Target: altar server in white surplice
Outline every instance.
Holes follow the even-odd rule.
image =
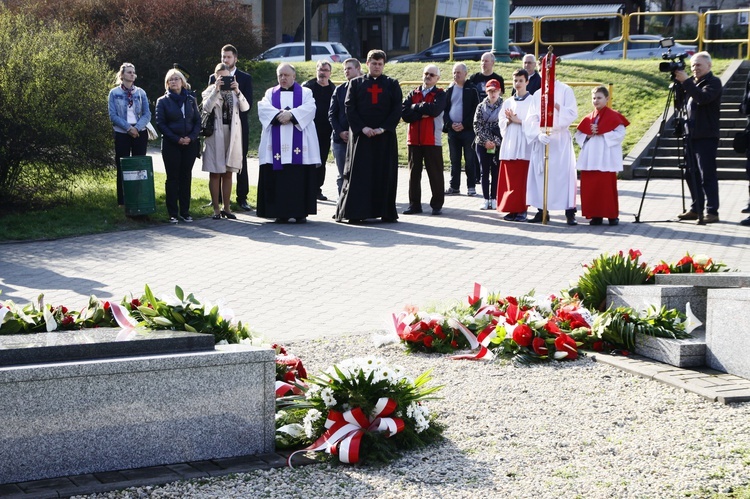
[[[554,82],[554,110],[553,125],[550,129],[550,135],[546,135],[544,128],[540,127],[542,90],[533,94],[533,103],[524,122],[524,132],[532,146],[527,186],[527,203],[537,208],[539,212],[528,222],[537,223],[542,222],[542,212],[544,193],[545,144],[549,143],[549,163],[547,203],[548,210],[565,210],[567,225],[576,225],[575,217],[576,207],[576,160],[569,128],[578,117],[577,104],[573,90],[567,85],[559,81]]]
[[[259,155],[260,170],[259,174],[257,212],[259,217],[274,218],[276,223],[286,223],[293,218],[296,223],[305,223],[308,215],[316,213],[318,188],[315,168],[321,164],[318,139],[314,122],[316,107],[311,90],[295,83],[296,72],[292,64],[282,63],[277,69],[278,86],[267,90],[262,100],[258,102],[258,113],[262,128]]]

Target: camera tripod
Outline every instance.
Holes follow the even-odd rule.
[[[679,103],[675,98],[677,84],[672,76],[672,82],[669,87],[669,90],[659,129],[651,158],[650,164],[647,171],[647,176],[638,212],[635,216],[635,223],[641,223],[641,214],[648,187],[654,167],[655,161],[659,152],[661,140],[664,134],[669,114],[669,110],[673,103],[675,104],[673,120],[674,130],[673,135],[677,140],[677,165],[680,170],[682,197],[682,211],[686,212],[685,197],[685,159],[689,159],[689,155],[686,154],[686,147],[684,139],[687,113],[684,101]],[[657,222],[667,222],[671,220],[658,220]]]

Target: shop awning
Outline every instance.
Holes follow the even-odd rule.
[[[543,16],[558,15],[574,15],[577,17],[568,19],[586,19],[591,18],[590,14],[615,14],[622,11],[624,5],[620,4],[597,4],[595,5],[558,5],[536,6],[518,6],[510,15],[511,22],[518,17],[531,17],[538,18]]]

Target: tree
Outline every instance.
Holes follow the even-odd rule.
[[[65,191],[81,173],[105,171],[112,163],[111,129],[105,100],[110,84],[111,75],[106,64],[93,50],[80,29],[63,27],[55,21],[44,23],[26,14],[14,14],[0,4],[0,108],[4,117],[0,122],[0,203],[8,205],[18,201],[28,207],[37,199]]]

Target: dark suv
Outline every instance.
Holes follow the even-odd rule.
[[[457,37],[453,52],[454,60],[459,61],[479,61],[483,53],[491,50],[492,42],[492,37]],[[444,62],[449,60],[450,54],[450,40],[444,40],[418,53],[395,57],[388,61],[393,63],[398,62]],[[513,45],[509,45],[511,59],[520,59],[525,53],[517,46]],[[476,44],[481,44],[481,46],[476,46]]]

